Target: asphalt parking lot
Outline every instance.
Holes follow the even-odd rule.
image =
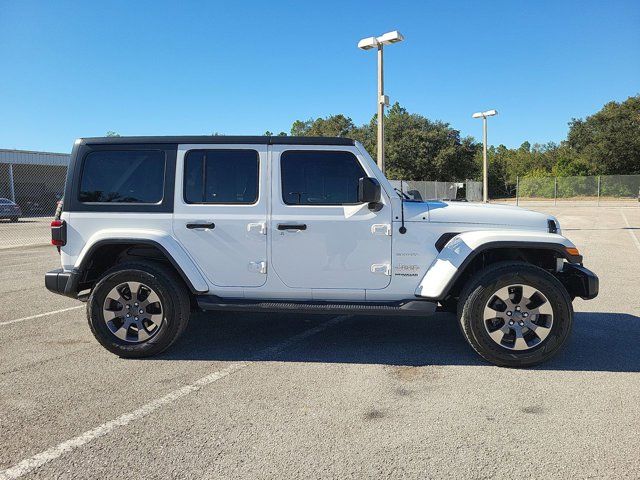
[[[558,216],[565,233],[585,255],[585,265],[600,275],[600,296],[592,301],[575,300],[575,328],[569,344],[556,359],[534,369],[513,371],[484,363],[464,341],[452,316],[443,313],[427,319],[405,318],[279,315],[195,314],[182,340],[163,356],[146,360],[122,360],[105,351],[91,336],[81,303],[46,292],[42,273],[59,265],[53,246],[0,250],[0,478],[376,478],[640,478],[640,208],[550,207],[543,210]]]
[[[19,247],[30,246],[36,246],[49,243],[50,239],[50,233],[49,226],[53,215],[44,217],[22,217],[15,223],[5,219],[0,220],[0,250]]]

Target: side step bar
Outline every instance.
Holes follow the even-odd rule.
[[[394,302],[348,302],[300,301],[286,301],[235,299],[223,298],[211,295],[201,295],[196,297],[199,308],[206,311],[213,310],[257,312],[280,312],[316,314],[381,315],[418,316],[427,316],[432,314],[436,311],[437,303],[424,300],[409,300]]]

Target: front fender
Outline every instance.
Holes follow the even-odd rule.
[[[561,235],[536,231],[486,230],[488,231],[470,231],[459,234],[452,238],[444,247],[428,269],[415,290],[415,296],[438,300],[445,298],[454,282],[476,255],[485,250],[498,248],[545,249],[555,250],[562,256],[573,263],[581,263],[582,257],[571,255],[565,249],[569,247],[575,248],[573,243]]]
[[[194,262],[178,242],[170,235],[165,232],[158,230],[105,229],[92,234],[75,260],[74,270],[81,271],[93,251],[102,245],[124,243],[136,243],[152,245],[160,249],[177,270],[193,292],[198,293],[206,293],[209,289],[207,283]]]

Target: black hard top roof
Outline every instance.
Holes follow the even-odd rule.
[[[209,136],[142,136],[120,137],[104,137],[84,138],[80,139],[81,143],[88,145],[111,144],[254,144],[275,145],[279,144],[288,145],[326,145],[353,146],[355,143],[353,139],[341,137],[311,137],[289,136],[223,136],[211,135]]]

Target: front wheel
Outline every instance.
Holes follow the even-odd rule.
[[[465,287],[460,297],[459,318],[462,331],[469,344],[484,358],[494,364],[507,367],[527,367],[539,364],[553,357],[566,342],[572,327],[573,313],[571,299],[563,285],[550,273],[533,265],[520,262],[506,262],[493,265],[475,275]]]
[[[90,327],[98,342],[108,350],[122,357],[131,358],[140,358],[155,355],[170,347],[184,331],[189,320],[190,304],[187,289],[178,275],[170,268],[162,264],[150,262],[132,262],[118,265],[104,275],[91,292],[87,304],[87,316]]]

